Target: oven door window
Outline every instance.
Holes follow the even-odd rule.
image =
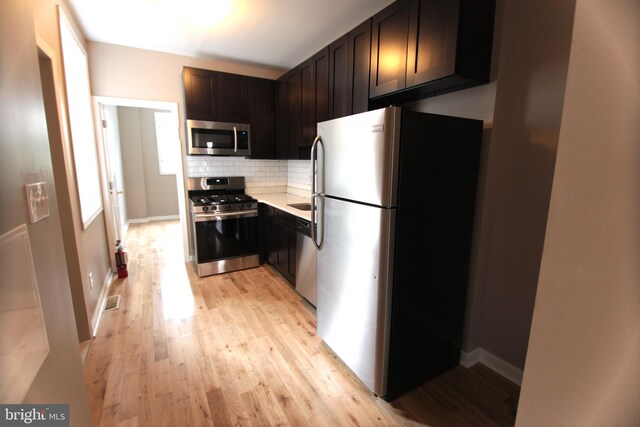
[[[258,254],[258,217],[248,217],[218,220],[195,222],[196,234],[198,264],[206,262],[238,257]]]

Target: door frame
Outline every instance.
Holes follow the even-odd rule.
[[[103,177],[103,202],[105,206],[104,210],[107,228],[107,233],[111,251],[115,250],[115,242],[118,238],[115,224],[114,209],[118,208],[113,205],[109,187],[109,178],[112,173],[112,168],[109,163],[108,146],[106,139],[106,133],[102,125],[102,118],[103,106],[116,106],[144,108],[170,111],[175,118],[176,128],[179,129],[179,113],[177,102],[170,102],[99,96],[93,96],[95,126],[102,131],[97,132],[99,148],[105,168],[105,173]],[[184,259],[189,260],[188,228],[186,202],[186,192],[184,180],[185,160],[181,140],[178,136],[176,143],[179,145],[175,148],[175,154],[180,156],[181,160],[176,171],[176,189],[178,196],[179,219],[183,236],[183,245]],[[115,259],[111,257],[111,269],[116,273]]]

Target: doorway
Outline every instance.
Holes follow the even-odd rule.
[[[104,210],[107,217],[109,239],[114,245],[117,240],[123,240],[129,223],[175,218],[173,210],[167,206],[177,202],[177,212],[181,226],[184,257],[188,260],[187,226],[184,181],[184,166],[180,140],[178,132],[179,127],[177,103],[104,97],[94,97],[99,133],[103,152],[107,178],[107,197],[110,207]],[[175,168],[168,168],[167,164],[176,159]],[[112,268],[115,272],[115,260],[111,259]],[[161,190],[162,197],[157,196]]]

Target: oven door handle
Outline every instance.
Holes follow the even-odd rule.
[[[243,218],[258,217],[258,210],[249,210],[247,211],[238,212],[234,212],[224,213],[226,212],[218,213],[205,213],[207,214],[200,213],[194,214],[194,221],[197,222],[216,221],[221,220]]]

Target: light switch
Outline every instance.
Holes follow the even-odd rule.
[[[37,182],[39,183],[26,184],[27,205],[28,204],[31,223],[34,223],[43,219],[49,216],[49,198],[45,182]]]

